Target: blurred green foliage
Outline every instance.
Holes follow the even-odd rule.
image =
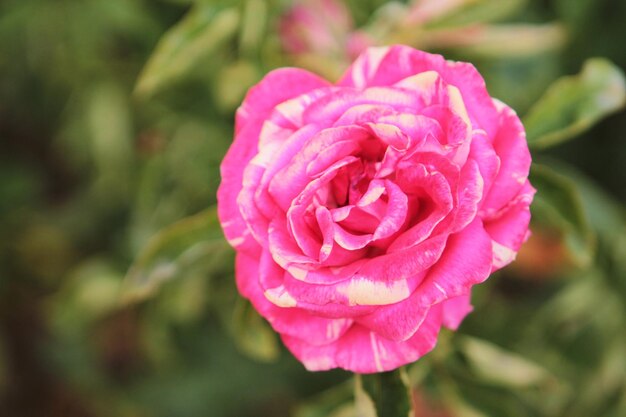
[[[219,163],[231,141],[234,111],[248,88],[274,67],[311,62],[283,52],[278,32],[279,20],[292,2],[285,0],[6,0],[0,3],[0,404],[0,416],[131,416],[135,417],[204,416],[354,416],[352,385],[346,372],[309,373],[286,352],[267,325],[235,291],[232,255],[222,239],[212,208],[219,179]],[[626,415],[626,237],[624,218],[626,167],[624,92],[626,2],[619,0],[468,0],[425,24],[401,22],[408,2],[347,1],[356,26],[382,43],[403,42],[475,63],[486,78],[491,94],[513,106],[524,117],[536,162],[531,179],[538,189],[532,237],[518,261],[475,291],[475,309],[457,334],[444,333],[436,350],[406,370],[415,390],[416,414],[427,416],[514,416],[621,417]],[[324,75],[337,74],[345,63],[337,61]],[[369,396],[380,380],[367,381]]]

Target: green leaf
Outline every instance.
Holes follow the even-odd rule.
[[[247,0],[244,4],[240,36],[239,41],[240,47],[240,51],[243,56],[253,57],[258,54],[260,48],[260,44],[264,37],[268,11],[267,2],[264,0]]]
[[[568,343],[571,342],[570,338],[580,332],[592,322],[600,305],[605,306],[606,288],[602,282],[602,273],[593,267],[581,277],[574,280],[558,292],[552,299],[545,303],[537,312],[539,326],[532,330],[548,332],[551,338],[566,338]]]
[[[139,77],[135,89],[135,94],[141,97],[147,97],[169,84],[183,77],[205,59],[213,54],[223,45],[236,35],[240,19],[240,14],[236,7],[221,9],[200,2],[178,23],[163,36]]]
[[[359,375],[355,375],[355,398],[357,415],[361,417],[409,417],[413,416],[412,398],[409,383],[408,377],[404,368],[393,371],[373,374]]]
[[[523,120],[526,128],[529,145],[536,149],[542,149],[555,145],[582,133],[603,118],[621,109],[626,103],[626,83],[622,71],[608,60],[599,58],[594,58],[586,61],[580,74],[561,78],[555,82],[530,110]]]
[[[234,311],[231,332],[235,342],[240,351],[250,357],[259,361],[266,362],[270,362],[275,360],[279,357],[280,350],[276,334],[266,321],[258,314],[252,306],[249,301],[239,297]]]
[[[432,30],[424,33],[422,42],[430,48],[460,50],[464,55],[471,56],[500,59],[526,57],[550,52],[562,47],[566,40],[566,33],[564,27],[558,23],[538,24],[511,24],[483,25],[479,27],[472,26],[452,29]]]
[[[353,400],[353,388],[352,379],[344,382],[320,393],[300,404],[294,409],[293,417],[356,417],[356,413]]]
[[[580,267],[587,267],[592,261],[595,250],[595,236],[590,227],[587,215],[584,209],[581,194],[576,183],[566,176],[558,173],[547,166],[534,163],[531,168],[530,181],[538,190],[531,208],[533,216],[533,221],[545,226],[555,229],[560,232],[573,261]]]
[[[466,401],[458,390],[457,382],[445,374],[444,377],[439,379],[437,386],[443,401],[455,417],[488,417],[485,413],[478,409],[473,405],[470,404]]]
[[[127,180],[120,172],[127,172],[132,163],[134,133],[132,124],[130,107],[125,92],[117,83],[102,83],[94,88],[91,93],[87,114],[92,142],[93,159],[100,172],[100,175],[108,175],[113,177],[117,180]]]
[[[241,102],[244,97],[246,92],[252,85],[260,80],[262,76],[260,70],[250,61],[240,60],[224,66],[223,66],[214,79],[214,89],[216,102],[219,107],[225,111],[234,111]]]
[[[576,407],[584,409],[587,408],[591,409],[598,404],[606,404],[607,402],[614,393],[623,392],[626,385],[626,357],[624,354],[626,347],[626,340],[623,335],[619,330],[612,335],[616,338],[605,348],[600,364],[592,370],[586,379],[585,389],[581,391],[577,401]]]
[[[204,271],[210,271],[218,260],[228,251],[228,246],[222,235],[215,208],[211,208],[194,215],[183,219],[163,229],[155,234],[140,253],[126,275],[122,292],[122,301],[131,302],[143,299],[151,295],[166,281],[190,271],[200,269]]]
[[[574,183],[577,189],[580,194],[584,212],[588,217],[590,226],[598,233],[610,236],[617,235],[624,225],[625,215],[626,214],[620,204],[598,184],[575,167],[558,160],[548,159],[541,158],[543,164],[547,164],[563,176],[567,177],[570,181]]]
[[[482,380],[514,388],[521,388],[539,385],[554,378],[550,373],[540,366],[515,353],[506,350],[486,341],[467,336],[458,336],[457,340],[460,344],[460,349],[466,358],[472,371]]]
[[[501,20],[511,15],[521,8],[528,0],[462,0],[460,1],[448,1],[451,5],[446,8],[450,10],[425,25],[428,28],[457,27]],[[440,0],[436,3],[445,3],[445,0]],[[438,6],[446,10],[445,6]]]
[[[116,207],[126,204],[133,190],[133,176],[135,167],[134,150],[134,132],[130,106],[127,94],[119,84],[110,82],[97,85],[90,93],[86,109],[93,162],[97,170],[97,181],[93,182],[92,194],[99,207],[112,210]]]

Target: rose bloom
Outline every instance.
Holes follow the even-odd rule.
[[[236,281],[240,291],[281,336],[287,348],[310,370],[325,370],[337,367],[359,373],[385,372],[416,360],[434,348],[442,325],[455,330],[471,309],[470,288],[513,260],[528,233],[529,209],[534,190],[527,179],[531,160],[523,127],[513,110],[489,96],[482,77],[471,64],[447,61],[442,57],[401,46],[365,50],[335,85],[301,69],[287,68],[272,71],[248,93],[236,116],[235,139],[221,166],[222,181],[218,193],[218,211],[224,233],[236,252]]]

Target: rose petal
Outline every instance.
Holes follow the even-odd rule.
[[[309,139],[287,165],[275,173],[268,186],[269,192],[274,200],[286,212],[292,202],[305,188],[312,180],[311,176],[307,175],[307,169],[310,163],[319,157],[320,152],[334,144],[345,141],[352,143],[365,140],[369,137],[369,133],[366,129],[356,126],[325,129]],[[336,155],[326,154],[325,164],[338,161],[350,155],[349,153]],[[345,149],[349,152],[352,146],[350,145]],[[312,171],[317,172],[317,168]]]
[[[430,172],[421,164],[417,164],[412,167],[400,170],[397,174],[397,182],[408,193],[419,193],[420,199],[419,217],[415,220],[415,224],[395,239],[388,249],[388,253],[400,251],[419,244],[429,237],[435,228],[453,209],[453,201],[452,194],[448,180],[439,172]],[[408,189],[416,186],[420,188]]]
[[[391,107],[398,111],[416,111],[424,106],[424,99],[416,92],[388,87],[374,87],[363,90],[359,90],[348,88],[344,88],[332,95],[328,95],[317,100],[306,109],[303,115],[303,123],[325,124],[334,123],[339,120],[352,108],[356,106],[371,105]]]
[[[288,308],[281,308],[270,302],[264,294],[263,290],[255,279],[260,270],[269,273],[278,269],[267,264],[263,266],[255,258],[242,254],[237,254],[236,275],[239,286],[246,291],[241,293],[248,298],[259,313],[264,316],[277,332],[299,338],[303,341],[315,345],[321,345],[331,343],[340,338],[352,325],[352,320],[347,318],[339,319],[330,319],[312,315],[305,311],[296,307]],[[272,257],[266,257],[270,262]]]
[[[382,307],[370,314],[358,317],[355,321],[359,324],[374,332],[378,335],[387,339],[398,342],[406,341],[416,333],[430,311],[431,305],[419,303],[421,295],[415,291],[410,297],[400,302]]]
[[[277,105],[292,98],[319,88],[330,86],[330,83],[314,74],[304,70],[296,68],[281,68],[270,72],[257,84],[249,90],[244,99],[242,104],[238,109],[236,115],[236,125],[235,134],[237,136],[242,128],[249,123],[259,124],[266,119]],[[258,136],[256,136],[254,144],[256,148]]]
[[[472,134],[472,140],[469,158],[475,161],[479,167],[480,173],[484,183],[483,188],[483,196],[480,205],[482,208],[484,200],[488,194],[495,178],[500,169],[500,159],[497,155],[489,139],[484,131],[480,130],[475,130]]]
[[[318,88],[329,86],[328,82],[309,72],[298,69],[281,69],[270,72],[254,87],[250,89],[236,115],[235,139],[224,158],[220,168],[222,181],[217,191],[218,205],[218,214],[226,237],[234,248],[251,251],[256,244],[249,235],[246,224],[240,214],[236,200],[242,188],[243,178],[243,169],[256,154],[258,150],[258,142],[262,124],[276,105],[288,99]]]
[[[353,325],[337,342],[322,346],[315,346],[305,343],[293,337],[283,336],[283,341],[289,349],[305,366],[308,370],[315,371],[331,369],[338,367],[358,373],[371,373],[388,371],[409,363],[413,362],[433,349],[436,343],[442,320],[440,308],[436,307],[428,315],[422,324],[419,331],[411,338],[404,342],[394,342],[381,337],[362,326]]]
[[[499,130],[493,141],[493,147],[501,162],[499,171],[491,186],[488,194],[483,203],[483,210],[497,211],[517,195],[526,182],[529,173],[531,158],[528,148],[523,127],[515,112],[508,107],[501,105]]]
[[[491,238],[484,228],[480,219],[477,218],[463,230],[449,237],[445,250],[438,262],[432,267],[424,280],[417,290],[421,294],[420,303],[427,304],[436,304],[447,299],[468,293],[472,285],[483,282],[490,275],[492,262],[492,249]]]
[[[493,137],[497,129],[498,121],[497,113],[485,86],[484,80],[473,65],[467,63],[446,61],[442,56],[431,54],[401,45],[395,45],[390,47],[370,48],[360,55],[339,81],[338,85],[362,89],[367,87],[376,86],[393,85],[405,78],[429,71],[436,71],[447,84],[458,88],[473,125],[481,127],[488,133],[489,137]]]
[[[448,328],[452,330],[457,330],[463,320],[473,309],[471,302],[471,294],[469,293],[450,298],[441,303],[443,315],[443,324]]]
[[[485,220],[485,229],[494,241],[494,270],[502,267],[513,261],[516,253],[529,236],[528,227],[530,220],[530,210],[529,206],[532,201],[535,190],[527,180],[523,188],[516,197],[495,216]]]

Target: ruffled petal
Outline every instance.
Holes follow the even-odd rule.
[[[296,307],[280,307],[270,302],[256,279],[260,273],[275,273],[277,269],[268,264],[263,265],[257,259],[238,253],[236,267],[237,281],[245,291],[241,294],[249,299],[257,311],[264,317],[277,332],[299,338],[304,342],[314,345],[322,345],[334,342],[340,338],[351,326],[353,322],[350,318],[330,319],[316,316]]]
[[[471,294],[468,293],[448,299],[441,303],[443,315],[443,324],[448,328],[452,330],[457,330],[463,320],[473,309],[471,302]]]
[[[483,209],[488,214],[499,210],[518,194],[526,182],[529,172],[531,161],[531,157],[526,140],[524,129],[519,119],[513,110],[504,105],[500,105],[500,120],[498,132],[493,142],[493,147],[501,162],[499,170],[482,205]]]
[[[247,226],[240,213],[237,198],[242,188],[244,168],[258,152],[259,137],[263,123],[278,104],[291,98],[318,88],[329,86],[328,82],[311,73],[303,70],[290,68],[272,71],[255,86],[250,89],[236,115],[235,139],[224,158],[220,167],[220,171],[222,180],[217,192],[218,206],[218,215],[225,235],[231,245],[239,250],[253,251],[256,243],[247,230]]]
[[[467,294],[472,286],[482,282],[487,279],[491,271],[493,255],[491,238],[484,228],[480,219],[476,219],[461,231],[449,237],[444,253],[436,264],[430,269],[428,274],[417,290],[420,295],[420,303],[432,305],[463,294]]]
[[[370,314],[358,317],[356,322],[384,338],[397,342],[405,341],[414,335],[418,330],[430,311],[431,305],[420,304],[420,293],[414,292],[409,298],[397,303],[382,307]]]
[[[528,227],[530,220],[530,207],[535,191],[527,180],[523,187],[515,198],[497,214],[489,219],[485,220],[485,229],[491,237],[493,241],[494,263],[494,270],[501,268],[514,260],[517,252],[521,246],[527,239],[529,235]]]
[[[373,86],[382,86],[395,84],[406,78],[434,70],[447,84],[458,88],[459,92],[473,125],[484,129],[490,137],[494,137],[498,124],[498,115],[491,98],[488,93],[483,79],[474,66],[468,63],[447,61],[440,55],[431,54],[401,45],[387,47],[370,48],[363,52],[345,73],[338,83],[338,85],[362,89]]]
[[[322,346],[314,346],[303,342],[293,337],[283,336],[283,341],[288,348],[305,366],[308,370],[315,371],[331,369],[337,367],[363,374],[388,371],[415,361],[433,349],[436,343],[442,320],[441,309],[436,305],[429,313],[414,336],[404,342],[394,342],[384,338],[362,326],[353,325],[337,342]]]
[[[356,126],[325,129],[309,139],[283,168],[276,172],[269,183],[269,192],[278,205],[286,212],[297,196],[302,193],[305,188],[323,168],[325,173],[331,165],[348,156],[354,148],[353,143],[365,140],[371,136],[366,129]],[[330,154],[323,151],[342,142],[346,142],[346,147],[340,149],[347,153]]]
[[[237,135],[243,127],[250,123],[258,124],[266,119],[277,105],[290,99],[319,88],[330,86],[329,82],[310,72],[297,68],[281,68],[270,72],[257,84],[249,90],[241,105],[238,109],[236,115],[236,122],[235,135]],[[253,143],[256,147],[257,142]]]

